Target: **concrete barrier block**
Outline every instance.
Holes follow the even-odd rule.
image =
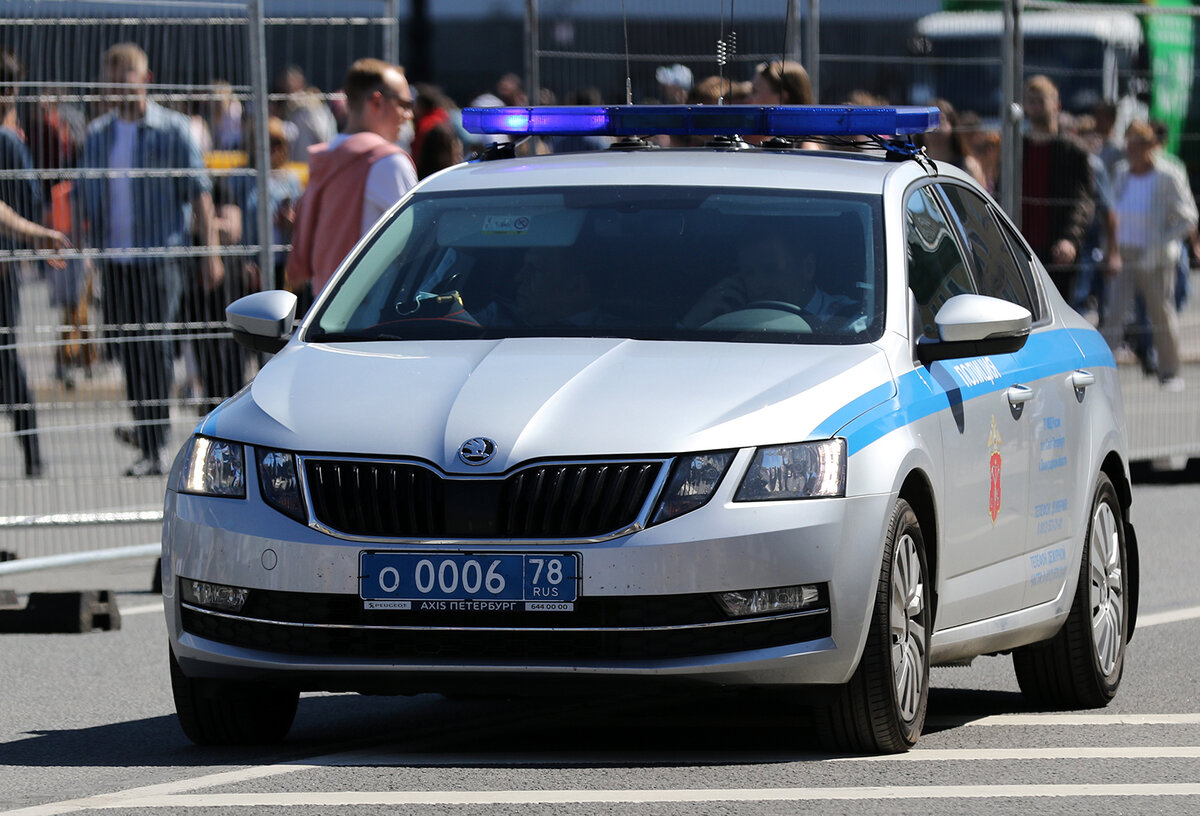
[[[121,621],[115,593],[109,590],[90,590],[73,592],[31,593],[26,608],[0,608],[0,633],[22,633],[37,634],[60,633],[84,633],[97,629],[108,631],[120,629]]]

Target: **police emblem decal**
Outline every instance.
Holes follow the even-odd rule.
[[[496,444],[493,440],[482,437],[477,437],[466,440],[460,447],[458,454],[460,460],[467,464],[476,466],[485,464],[492,459],[496,451]]]
[[[1001,505],[1001,471],[1002,459],[1000,453],[1002,442],[994,414],[991,420],[991,427],[988,440],[988,448],[991,454],[989,466],[990,472],[990,480],[988,504],[988,510],[994,527]]]

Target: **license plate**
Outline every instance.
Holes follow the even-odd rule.
[[[543,554],[456,554],[369,552],[360,552],[360,594],[366,609],[461,611],[572,611],[576,599],[579,573],[577,555],[557,553]]]

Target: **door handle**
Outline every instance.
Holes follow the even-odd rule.
[[[1071,375],[1070,379],[1073,387],[1077,390],[1082,390],[1092,385],[1096,382],[1096,378],[1094,374],[1086,370],[1075,370]]]
[[[1007,398],[1010,404],[1015,407],[1031,400],[1034,395],[1033,389],[1027,386],[1021,385],[1013,385],[1007,391]]]

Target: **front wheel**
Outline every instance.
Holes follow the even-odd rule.
[[[923,537],[917,515],[903,498],[897,502],[889,526],[866,645],[858,667],[848,683],[840,689],[833,701],[815,711],[815,721],[823,744],[832,751],[864,753],[898,753],[908,750],[917,740],[924,726],[929,692],[929,656],[931,625],[929,578]]]
[[[201,678],[190,678],[185,676],[172,651],[170,657],[170,672],[173,695],[180,724],[187,737],[197,745],[248,745],[272,743],[281,740],[290,729],[297,709],[299,694],[297,690],[260,684]]]
[[[1105,706],[1115,695],[1121,681],[1127,640],[1130,606],[1125,529],[1121,507],[1111,480],[1102,472],[1098,479],[1084,545],[1077,588],[1068,618],[1057,634],[1049,640],[1014,650],[1013,660],[1019,685],[1026,698],[1038,705],[1050,708],[1096,708]]]

